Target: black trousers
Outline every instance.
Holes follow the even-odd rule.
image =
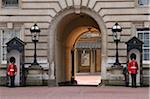
[[[136,87],[136,74],[131,74],[132,82],[132,87]]]
[[[15,76],[10,76],[10,82],[11,80],[10,85],[10,87],[14,87],[15,85],[14,81],[15,83]]]

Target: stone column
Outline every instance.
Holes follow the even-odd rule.
[[[56,33],[54,25],[51,25],[49,29],[49,40],[48,45],[49,43],[48,48],[48,61],[50,65],[49,66],[48,74],[49,76],[48,82],[48,86],[56,86],[56,74],[55,59],[55,33]]]
[[[71,80],[71,54],[70,51],[71,53],[71,48],[69,47],[67,47],[66,50],[66,79],[67,81]]]
[[[79,58],[78,53],[78,49],[76,49],[76,66],[75,64],[76,68],[76,74],[78,72],[79,68],[78,63],[79,65],[79,61],[78,56]]]
[[[77,50],[76,48],[74,54],[75,52],[74,56],[75,54],[74,59],[74,76],[76,76],[77,70]]]
[[[93,73],[95,72],[95,67],[93,61],[93,51],[94,50],[90,49],[91,56],[90,54],[91,57],[90,58],[91,63],[90,61],[91,65],[90,68],[90,72]]]
[[[107,42],[106,37],[107,39],[107,33],[103,33],[101,39],[102,37],[102,41],[101,45],[102,43],[101,47],[102,45],[101,52],[101,78],[100,85],[105,85],[105,83],[106,83],[108,78],[107,78],[106,74],[107,75],[106,67],[108,66],[107,61],[108,58],[107,53]],[[105,30],[106,30],[106,29],[105,28]]]

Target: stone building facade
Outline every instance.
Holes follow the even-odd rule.
[[[30,27],[35,23],[39,26],[41,30],[38,44],[37,45],[37,59],[39,63],[43,69],[43,73],[42,78],[48,85],[57,85],[59,82],[71,80],[71,50],[74,46],[78,37],[88,31],[88,28],[91,27],[95,31],[99,33],[101,37],[100,45],[101,45],[100,59],[101,63],[101,81],[104,83],[108,83],[109,79],[114,79],[108,71],[108,69],[112,66],[115,61],[115,52],[116,50],[115,43],[113,40],[111,28],[117,21],[122,28],[121,36],[121,40],[119,43],[119,57],[120,63],[124,66],[126,66],[127,60],[127,47],[125,43],[130,39],[135,36],[141,39],[146,44],[143,48],[143,75],[143,84],[148,85],[149,83],[150,54],[150,43],[149,45],[150,37],[150,29],[149,31],[150,23],[150,8],[149,0],[0,0],[0,73],[1,85],[5,84],[6,73],[6,69],[8,64],[7,52],[5,43],[8,42],[12,38],[16,36],[26,43],[25,48],[24,62],[24,66],[27,70],[33,60],[34,46],[31,38]],[[123,79],[123,75],[120,74],[121,79]]]

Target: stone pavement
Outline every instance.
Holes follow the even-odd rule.
[[[77,79],[78,84],[83,85],[98,85],[100,83],[101,79],[100,73],[77,73],[75,79],[76,81]]]
[[[150,99],[149,94],[150,94],[149,91],[150,91],[148,87],[135,88],[125,87],[112,86],[94,87],[82,86],[78,87],[74,86],[64,87],[48,87],[44,86],[46,87],[18,87],[12,88],[4,87],[0,87],[0,99]]]

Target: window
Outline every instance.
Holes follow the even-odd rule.
[[[143,60],[145,61],[149,61],[150,63],[150,30],[148,29],[138,29],[138,37],[140,40],[144,42],[143,47]]]
[[[2,0],[2,6],[5,7],[18,7],[18,0]]]
[[[1,30],[0,33],[0,63],[6,63],[7,61],[6,62],[7,56],[6,57],[7,52],[7,47],[6,43],[13,38],[16,37],[20,38],[20,35],[18,30]]]
[[[150,1],[148,0],[138,0],[138,4],[142,6],[146,6],[150,5]]]
[[[81,66],[89,66],[90,64],[90,54],[89,50],[83,50],[81,56]]]

